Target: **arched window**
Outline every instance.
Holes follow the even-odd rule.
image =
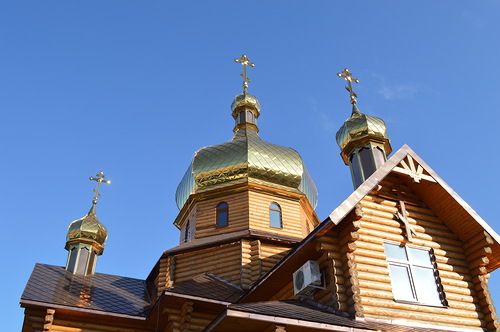
[[[186,224],[184,232],[184,242],[188,242],[191,238],[191,233],[190,220],[188,219],[186,223]]]
[[[228,225],[228,215],[229,217],[228,208],[228,204],[225,202],[220,202],[216,207],[216,226],[219,227],[224,227]]]
[[[277,203],[273,202],[270,206],[270,226],[274,228],[282,228],[282,215],[280,206]]]

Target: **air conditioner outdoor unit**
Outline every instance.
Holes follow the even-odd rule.
[[[313,289],[320,288],[324,288],[321,273],[318,262],[312,260],[310,260],[293,273],[293,277],[294,295],[310,293]]]

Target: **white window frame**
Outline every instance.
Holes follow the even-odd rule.
[[[447,304],[435,261],[435,256],[432,248],[427,248],[414,245],[408,243],[404,244],[388,241],[384,241],[384,244],[394,245],[405,249],[407,260],[392,258],[388,256],[384,245],[384,251],[388,264],[389,274],[391,281],[391,287],[393,283],[393,279],[391,272],[390,265],[393,265],[406,268],[408,272],[412,295],[414,300],[402,299],[394,297],[394,301],[398,302],[416,304],[437,307],[446,307]],[[439,305],[420,301],[418,298],[417,289],[415,285],[414,276],[415,275],[414,270],[415,267],[423,268],[431,270],[435,276],[436,286],[438,290],[439,298],[441,304]],[[429,255],[432,267],[431,267],[413,262],[406,248],[411,248],[426,251]]]

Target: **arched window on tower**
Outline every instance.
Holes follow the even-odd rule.
[[[229,217],[228,204],[225,202],[220,202],[216,207],[216,226],[219,227],[226,227],[228,224],[228,215]]]
[[[185,226],[184,233],[184,242],[186,242],[190,241],[192,236],[191,229],[190,220],[188,219]]]
[[[269,210],[270,216],[270,227],[277,228],[281,228],[283,227],[282,222],[282,214],[280,206],[276,203],[274,202],[270,204],[270,212]]]

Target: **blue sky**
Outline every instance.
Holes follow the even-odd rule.
[[[247,1],[182,2],[110,0],[77,2],[35,1],[0,1],[0,144],[2,153],[0,166],[4,187],[1,203],[3,237],[1,289],[5,330],[20,330],[23,314],[17,303],[35,262],[63,265],[67,257],[64,246],[67,224],[85,214],[90,206],[92,185],[87,178],[103,168],[114,182],[105,188],[97,213],[110,232],[104,255],[98,260],[98,272],[145,278],[163,250],[176,245],[179,236],[172,223],[178,211],[174,201],[175,190],[194,152],[201,147],[226,141],[232,137],[233,122],[229,107],[233,97],[240,92],[240,68],[232,60],[245,51],[257,65],[251,72],[250,92],[258,96],[263,107],[259,125],[263,139],[299,150],[319,188],[318,216],[323,220],[352,190],[349,172],[341,160],[333,135],[350,113],[347,92],[335,73],[348,66],[362,82],[356,87],[361,111],[385,118],[394,149],[407,143],[432,166],[496,231],[500,231],[499,157],[500,97],[499,1],[405,1]],[[494,300],[500,304],[500,277],[496,271],[490,280]]]

